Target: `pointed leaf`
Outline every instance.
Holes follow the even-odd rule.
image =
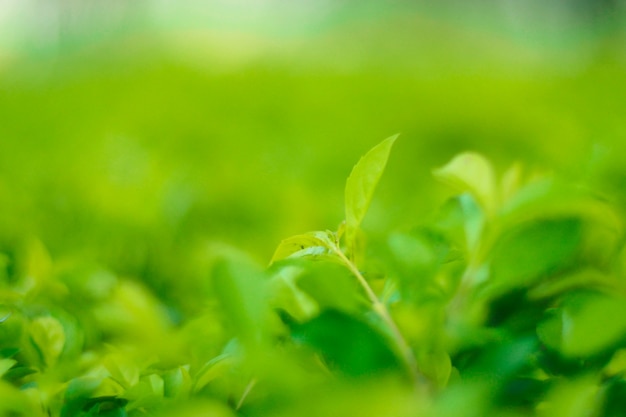
[[[373,148],[365,155],[364,155],[354,167],[346,182],[345,195],[345,208],[346,222],[345,231],[346,243],[349,249],[353,249],[357,231],[361,224],[370,205],[373,194],[387,163],[391,149],[398,136],[398,134],[388,138]]]
[[[229,354],[224,354],[214,358],[203,366],[197,374],[195,378],[195,383],[193,387],[193,392],[197,392],[199,391],[212,381],[227,373],[232,367],[234,363],[233,357]]]
[[[0,359],[0,378],[10,369],[18,362],[12,359]]]

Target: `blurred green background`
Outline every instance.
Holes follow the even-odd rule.
[[[431,170],[465,149],[482,152],[502,168],[517,160],[539,171],[556,171],[625,209],[626,173],[626,7],[624,1],[446,1],[433,3],[414,1],[166,1],[39,1],[1,0],[0,5],[0,251],[13,260],[39,243],[53,260],[100,263],[118,274],[143,280],[167,302],[185,315],[199,310],[190,296],[203,288],[210,249],[219,241],[241,248],[265,265],[281,238],[309,230],[334,229],[343,217],[343,184],[354,163],[371,146],[394,133],[401,133],[364,227],[370,233],[408,228],[430,214],[447,195],[431,178]],[[6,261],[6,268],[20,269],[26,266]]]

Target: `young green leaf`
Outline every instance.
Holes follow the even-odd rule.
[[[472,152],[465,152],[452,159],[449,163],[442,167],[433,171],[433,175],[439,180],[453,187],[458,191],[471,193],[486,211],[488,213],[494,213],[498,199],[496,186],[496,182],[494,170],[491,164],[483,155]]]
[[[33,341],[39,350],[46,365],[50,367],[55,364],[65,345],[65,333],[62,325],[57,319],[47,316],[35,319],[31,324],[30,329],[30,333]]]
[[[233,366],[235,361],[231,354],[223,354],[216,357],[204,365],[198,372],[195,377],[195,382],[193,385],[193,392],[198,392],[208,384],[218,378],[227,373]]]
[[[188,366],[181,366],[169,371],[163,375],[164,383],[164,396],[170,398],[183,398],[188,396],[191,390],[192,384],[193,382],[188,370]]]
[[[18,362],[12,359],[0,359],[0,378],[10,369]]]
[[[359,160],[352,170],[350,175],[347,180],[345,191],[345,213],[346,217],[345,234],[345,240],[350,254],[353,252],[357,232],[363,220],[371,202],[372,196],[386,166],[392,146],[399,135],[395,135],[388,138],[373,148]]]
[[[280,243],[275,252],[270,263],[271,264],[282,259],[291,258],[296,258],[310,256],[319,256],[329,254],[335,246],[333,233],[329,231],[324,232],[320,231],[316,231],[298,235],[285,239]]]
[[[139,382],[140,374],[140,369],[133,361],[128,358],[121,355],[109,355],[103,359],[103,364],[110,374],[113,379],[126,389],[128,389],[135,385]]]

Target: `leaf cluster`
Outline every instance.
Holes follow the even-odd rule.
[[[0,260],[0,416],[277,416],[290,415],[487,416],[621,416],[626,386],[626,255],[622,214],[588,190],[528,170],[516,163],[500,175],[488,159],[475,152],[462,153],[432,174],[455,193],[429,218],[415,220],[415,228],[370,238],[361,227],[397,137],[392,136],[370,150],[353,168],[345,187],[345,219],[336,230],[312,231],[282,240],[267,268],[259,266],[243,252],[223,245],[210,245],[204,260],[206,291],[197,295],[202,313],[193,319],[181,318],[140,281],[119,275],[96,263],[55,259],[37,238],[5,251]]]

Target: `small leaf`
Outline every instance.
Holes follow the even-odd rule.
[[[46,365],[50,367],[55,364],[65,345],[65,333],[62,325],[57,319],[47,316],[37,318],[31,323],[30,330],[31,336],[33,341],[41,353]]]
[[[434,176],[439,180],[455,188],[457,191],[464,192],[468,191],[472,194],[487,213],[492,214],[496,208],[497,198],[496,183],[494,170],[491,164],[485,157],[480,154],[472,152],[465,152],[452,159],[449,163],[442,167],[433,171]]]
[[[398,134],[388,138],[373,148],[365,155],[364,155],[354,167],[346,182],[345,195],[345,213],[346,217],[345,236],[345,240],[350,252],[353,252],[357,232],[363,220],[371,202],[376,187],[381,177],[387,163],[391,149],[398,136]]]
[[[0,378],[10,369],[18,362],[12,359],[0,359]]]
[[[143,408],[151,408],[160,404],[164,397],[165,384],[163,378],[155,373],[142,378],[139,383],[126,392],[123,397],[129,401],[127,408],[129,412],[136,409]]]
[[[140,373],[139,367],[131,360],[120,355],[109,355],[104,359],[103,363],[113,379],[125,388],[127,389],[135,385],[139,381]]]
[[[168,372],[163,375],[164,383],[164,396],[170,398],[179,398],[187,396],[191,390],[192,380],[188,370],[186,366],[182,366]]]
[[[307,270],[302,266],[288,264],[283,266],[273,274],[270,283],[271,304],[275,309],[279,309],[284,311],[299,321],[304,321],[312,317],[318,312],[319,308],[316,302],[298,286],[298,280]]]
[[[193,387],[194,393],[199,391],[212,381],[223,375],[231,369],[234,363],[234,358],[229,354],[224,354],[214,358],[203,366],[197,374],[195,378],[195,383]]]
[[[324,232],[320,231],[315,231],[290,237],[281,242],[275,252],[270,263],[271,264],[277,261],[288,258],[294,258],[312,256],[321,256],[331,254],[332,248],[336,246],[333,234],[329,231]]]

